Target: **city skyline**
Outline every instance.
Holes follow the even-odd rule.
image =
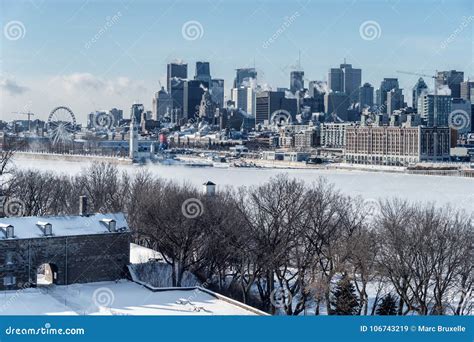
[[[150,111],[153,94],[166,84],[166,65],[179,57],[188,64],[188,78],[193,78],[195,61],[210,61],[212,77],[225,79],[225,97],[230,100],[230,91],[236,68],[256,66],[259,84],[266,84],[275,90],[280,87],[289,87],[291,73],[298,65],[298,55],[301,50],[301,68],[305,73],[305,87],[311,79],[327,81],[328,69],[338,67],[345,60],[355,68],[362,69],[362,83],[369,82],[376,90],[385,77],[398,77],[407,102],[411,103],[411,90],[420,76],[399,74],[397,70],[434,74],[436,70],[462,70],[466,80],[474,74],[472,60],[472,4],[468,1],[426,3],[350,1],[330,2],[302,1],[290,3],[245,2],[247,7],[235,3],[209,2],[195,4],[188,1],[159,3],[163,10],[155,12],[147,10],[156,4],[147,1],[129,2],[99,2],[91,3],[76,1],[66,4],[54,4],[37,1],[14,3],[2,0],[2,50],[1,54],[2,120],[17,119],[10,113],[16,111],[34,111],[38,118],[44,120],[53,108],[60,105],[69,105],[76,114],[79,122],[84,123],[88,112],[116,107],[127,113],[132,103],[140,102]],[[7,25],[13,21],[21,22],[19,38],[8,36]],[[433,87],[432,79],[424,78],[427,85]],[[271,6],[272,16],[266,13]]]

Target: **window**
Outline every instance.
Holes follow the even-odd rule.
[[[5,265],[12,265],[14,263],[13,260],[13,252],[9,251],[6,253],[5,260]]]
[[[11,275],[8,275],[3,278],[3,282],[4,286],[8,286],[15,285],[16,283],[16,277]]]

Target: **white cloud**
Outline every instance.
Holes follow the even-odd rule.
[[[54,85],[59,86],[69,93],[82,92],[89,93],[93,92],[94,94],[101,93],[107,95],[122,95],[126,92],[146,91],[146,89],[142,83],[143,82],[134,81],[126,77],[119,77],[112,79],[107,79],[96,76],[90,73],[75,73],[66,75],[58,76],[51,79],[50,83]]]
[[[13,96],[20,95],[24,93],[30,89],[28,87],[19,85],[15,80],[8,78],[1,78],[0,81],[0,88],[9,94]]]

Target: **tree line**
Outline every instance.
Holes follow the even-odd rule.
[[[182,286],[183,274],[189,272],[195,274],[205,286],[271,313],[292,315],[311,314],[340,314],[367,315],[382,314],[457,315],[472,314],[473,283],[473,215],[462,211],[429,203],[412,203],[396,198],[369,202],[342,193],[323,177],[310,184],[281,174],[258,186],[220,188],[215,196],[208,196],[191,184],[168,181],[143,170],[131,175],[111,164],[97,163],[75,175],[19,169],[13,169],[3,187],[4,198],[14,198],[22,202],[24,216],[78,214],[78,195],[88,195],[90,212],[126,212],[134,242],[160,252],[165,262],[171,266],[173,286]]]

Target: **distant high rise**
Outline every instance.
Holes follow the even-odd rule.
[[[448,86],[451,91],[451,97],[456,98],[461,98],[460,90],[460,86],[464,79],[464,72],[453,70],[448,71],[438,71],[435,81],[437,89],[443,86]]]
[[[211,97],[213,101],[219,108],[223,108],[224,106],[224,80],[222,79],[212,79],[211,82]]]
[[[195,75],[194,79],[200,81],[206,82],[208,84],[212,83],[211,82],[210,66],[209,62],[205,62],[199,61],[197,62],[196,63],[196,68]]]
[[[474,103],[474,81],[465,81],[467,82],[462,82],[460,85],[460,97],[465,100],[470,101],[473,105]]]
[[[132,116],[130,125],[129,136],[129,157],[133,160],[137,160],[138,158],[138,124],[134,116]]]
[[[334,92],[343,92],[344,87],[343,82],[343,70],[338,68],[331,68],[328,75],[328,88]]]
[[[235,107],[244,111],[250,114],[255,114],[256,106],[255,108],[256,98],[256,94],[254,90],[250,87],[241,87],[239,88],[233,88],[231,91],[231,100],[235,102]]]
[[[359,88],[359,97],[358,101],[361,109],[364,107],[372,107],[374,103],[374,90],[373,86],[369,83],[364,83],[364,85],[363,86]]]
[[[387,113],[387,94],[390,90],[394,89],[398,89],[399,87],[398,79],[396,78],[384,78],[384,79],[381,83],[378,94],[379,97],[377,101],[379,105],[381,108],[381,112],[383,113]]]
[[[255,121],[256,125],[265,123],[269,124],[271,120],[273,115],[279,110],[283,110],[289,113],[293,122],[296,118],[297,110],[297,103],[296,99],[292,98],[285,98],[285,93],[280,91],[264,91],[256,95],[256,114]]]
[[[187,64],[181,63],[171,63],[167,65],[167,91],[171,98],[173,102],[173,109],[177,108],[177,111],[182,111],[184,104],[184,83],[187,78]]]
[[[349,96],[350,100],[354,102],[358,101],[359,95],[359,89],[361,85],[361,69],[357,69],[353,68],[351,64],[346,64],[345,62],[338,68],[334,68],[330,69],[328,77],[328,83],[329,87],[332,91],[336,91],[343,92]]]
[[[245,82],[249,82],[252,79],[256,79],[257,77],[257,71],[253,68],[239,68],[241,69],[236,69],[236,77],[234,81],[234,88],[238,88],[242,86],[247,85]]]
[[[114,126],[118,126],[120,121],[123,119],[123,110],[122,110],[115,108],[111,108],[109,112],[112,116],[114,120]]]
[[[208,84],[204,82],[199,81],[195,80],[192,80],[184,82],[184,94],[183,117],[186,120],[193,119],[200,115],[199,113],[202,97],[206,88],[208,88]]]
[[[442,95],[424,94],[419,97],[417,111],[420,115],[426,122],[428,127],[443,127],[448,125],[448,117],[451,110],[451,95]]]
[[[332,92],[324,95],[324,104],[325,112],[335,119],[336,122],[344,121],[348,121],[348,109],[350,105],[350,99],[348,95],[343,92]]]
[[[308,87],[308,95],[311,97],[315,97],[318,95],[324,95],[327,91],[328,93],[328,85],[323,81],[310,81]]]
[[[137,124],[140,124],[142,116],[143,111],[144,113],[144,108],[143,104],[133,104],[131,108],[130,117],[131,121],[132,120],[134,119]]]
[[[412,107],[416,109],[418,105],[418,100],[419,96],[423,94],[428,92],[428,87],[424,80],[420,77],[415,85],[412,90]]]
[[[391,115],[396,110],[403,108],[404,102],[404,97],[402,93],[402,89],[396,88],[394,88],[387,92],[387,113]]]
[[[160,91],[156,92],[153,98],[152,103],[152,116],[153,120],[160,120],[166,116],[170,116],[173,106],[173,102],[170,96],[162,86]]]
[[[290,90],[294,95],[296,91],[300,91],[304,89],[304,72],[302,71],[292,71],[290,74]]]
[[[172,90],[172,79],[174,78],[178,79],[183,80],[187,79],[187,64],[183,63],[171,63],[167,65],[167,90],[169,94]]]

